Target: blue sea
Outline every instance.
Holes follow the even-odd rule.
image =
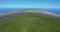
[[[41,8],[0,8],[0,13],[5,13],[14,11],[18,10],[22,11],[20,10],[29,10],[34,9],[35,10],[39,10]],[[53,13],[60,14],[60,9],[56,9],[48,8],[42,8],[43,10],[48,11]]]

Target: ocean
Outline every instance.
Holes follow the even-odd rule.
[[[39,10],[41,8],[0,8],[0,13],[5,13],[14,11],[18,10],[22,11],[20,10],[29,10],[34,9],[35,10]],[[42,8],[43,10],[48,11],[53,13],[60,14],[60,9],[56,9],[48,8]]]

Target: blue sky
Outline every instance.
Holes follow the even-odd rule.
[[[60,0],[0,0],[0,8],[59,8],[60,10]]]

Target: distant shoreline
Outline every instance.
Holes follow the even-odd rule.
[[[52,13],[53,12],[50,12],[42,10],[24,10],[20,11],[22,10],[18,10],[16,11],[5,13],[0,13],[0,18],[3,17],[9,17],[9,16],[18,14],[25,13],[35,13],[39,14],[37,13],[42,14],[52,16],[56,17],[54,16],[59,17],[60,17],[60,15]]]
[[[56,9],[48,8],[0,8],[0,13],[6,13],[19,10],[21,11],[24,10],[43,10],[48,11],[53,13],[60,14],[60,9]]]

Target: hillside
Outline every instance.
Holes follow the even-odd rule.
[[[24,13],[26,14],[16,15],[15,16],[15,17],[6,18],[0,19],[0,32],[60,32],[60,18],[56,18],[48,16],[44,16],[39,14],[31,13]]]

